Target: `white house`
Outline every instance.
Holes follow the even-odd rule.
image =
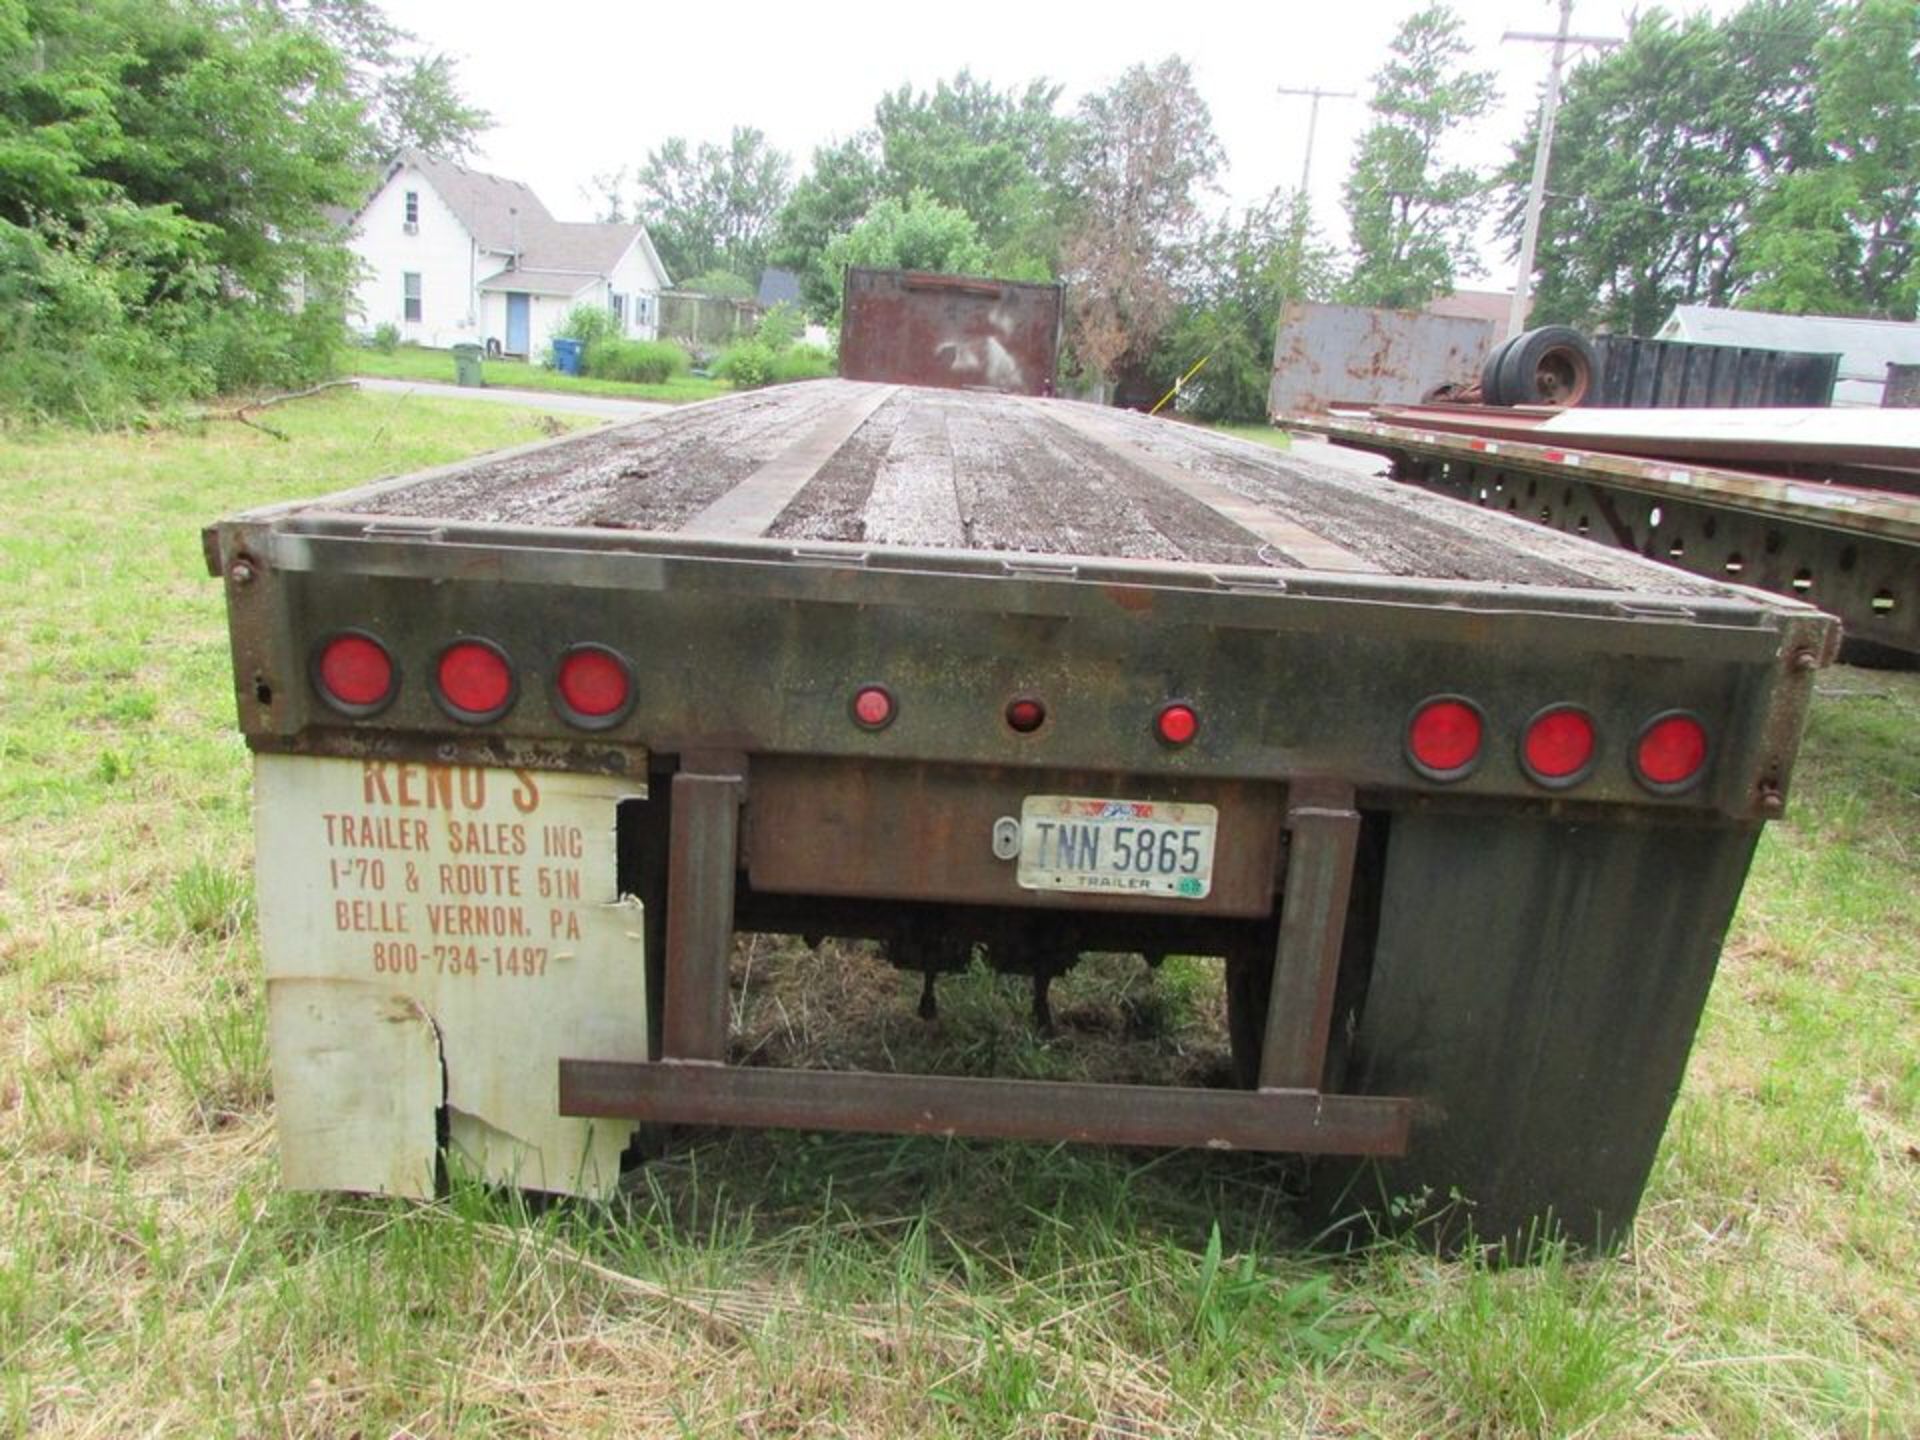
[[[553,329],[576,304],[607,307],[630,338],[655,339],[659,294],[671,281],[643,225],[556,221],[529,186],[408,151],[392,161],[380,185],[350,221],[349,245],[362,264],[354,305],[360,322],[369,331],[391,322],[406,341],[440,348],[462,342],[481,343],[493,354],[533,356],[543,353]]]

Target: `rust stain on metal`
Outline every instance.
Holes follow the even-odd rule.
[[[1032,395],[1052,394],[1061,319],[1061,287],[905,271],[853,268],[846,278],[840,358],[841,373],[845,378]]]
[[[1270,413],[1317,412],[1347,400],[1375,403],[1412,402],[1440,383],[1476,379],[1481,362],[1494,339],[1494,327],[1487,321],[1363,307],[1297,302],[1284,306],[1277,326],[1269,400]]]
[[[759,756],[748,801],[742,855],[756,890],[791,894],[888,896],[910,900],[1259,917],[1271,912],[1281,824],[1281,789],[1273,784],[990,767],[873,763],[790,756]],[[1211,893],[1203,900],[1148,899],[1021,890],[1010,865],[994,857],[989,843],[996,818],[1019,814],[1024,797],[1033,793],[1122,795],[1134,798],[1216,805],[1222,826]]]
[[[1154,595],[1152,591],[1143,587],[1114,585],[1103,586],[1103,592],[1117,607],[1130,613],[1142,614],[1151,612],[1154,607]]]

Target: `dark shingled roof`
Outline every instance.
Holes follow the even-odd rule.
[[[396,157],[383,179],[382,186],[402,167],[410,165],[422,174],[484,249],[506,252],[525,247],[530,236],[543,227],[558,223],[532,189],[524,183],[469,169],[454,162],[434,158],[409,149]]]
[[[641,225],[626,223],[580,223],[549,221],[536,227],[530,227],[524,237],[519,258],[520,267],[528,270],[569,271],[603,275],[611,271],[641,231]]]

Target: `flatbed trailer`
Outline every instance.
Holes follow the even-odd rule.
[[[1443,1236],[1501,1239],[1549,1225],[1605,1246],[1632,1221],[1761,823],[1782,813],[1815,669],[1832,657],[1837,627],[1814,607],[1682,572],[1500,514],[1171,422],[1057,400],[829,380],[737,396],[311,501],[246,512],[207,529],[207,562],[227,587],[239,721],[256,758],[259,888],[284,1181],[298,1186],[430,1195],[445,1150],[487,1177],[547,1190],[606,1193],[637,1124],[686,1122],[1259,1149],[1316,1154],[1316,1188],[1332,1214],[1439,1196]],[[1086,951],[1215,956],[1223,960],[1237,1088],[1205,1089],[774,1069],[729,1062],[729,958],[736,930],[879,939],[894,962],[930,975],[985,959],[1044,983]]]
[[[1913,494],[1911,472],[1889,471],[1877,477],[1868,465],[1833,465],[1842,482],[1754,472],[1711,460],[1646,459],[1519,427],[1495,435],[1502,412],[1460,407],[1460,412],[1396,422],[1345,415],[1286,416],[1282,426],[1387,457],[1394,479],[1649,557],[1697,575],[1723,578],[1812,602],[1842,619],[1847,640],[1864,657],[1920,661],[1920,495]],[[1737,440],[1701,439],[1699,449],[1736,449]],[[1684,422],[1688,412],[1655,412]]]

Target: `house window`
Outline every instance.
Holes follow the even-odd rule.
[[[618,292],[610,292],[610,311],[617,325],[624,329],[626,322],[626,296]]]
[[[417,191],[408,190],[404,194],[404,224],[409,233],[416,231],[419,223],[419,195]]]
[[[419,272],[403,272],[403,320],[409,323],[421,322],[422,317],[422,278]]]
[[[643,294],[634,296],[633,309],[633,322],[636,328],[643,328],[652,322],[652,297]]]

